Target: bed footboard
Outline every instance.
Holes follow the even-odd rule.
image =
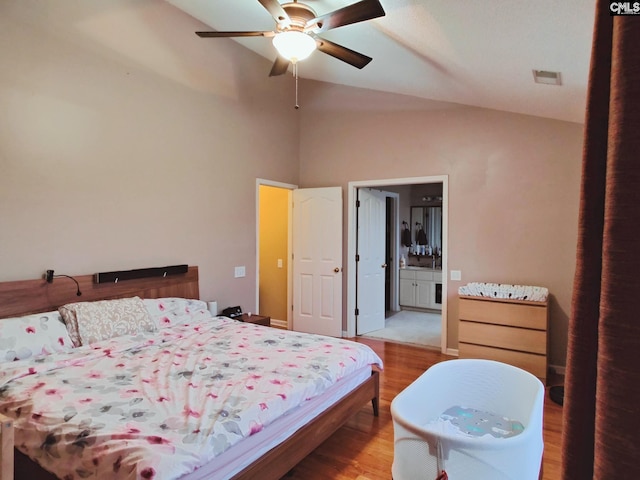
[[[12,419],[0,414],[0,480],[14,480],[14,434],[13,419]]]
[[[285,441],[273,449],[232,478],[235,480],[248,480],[259,478],[266,480],[277,480],[281,478],[298,463],[322,443],[345,423],[367,403],[371,400],[373,407],[374,415],[378,417],[379,393],[379,372],[374,370],[368,379],[348,395],[344,397],[326,412],[303,427]]]

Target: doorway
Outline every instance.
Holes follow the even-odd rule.
[[[443,353],[447,353],[447,284],[446,277],[448,257],[448,175],[440,176],[414,177],[366,181],[349,182],[347,194],[347,250],[346,261],[348,270],[347,275],[346,294],[347,298],[346,317],[346,331],[343,331],[343,336],[356,337],[356,274],[355,257],[357,249],[356,241],[357,233],[355,202],[357,195],[357,189],[367,187],[380,189],[384,187],[396,187],[438,183],[442,183],[442,253],[441,262],[442,282],[438,289],[438,293],[442,306],[440,321],[441,325],[441,333],[440,348]],[[390,311],[399,311],[398,301],[399,274],[398,261],[389,272],[390,298]],[[400,236],[399,199],[391,209],[391,214],[397,216],[390,221],[393,226],[390,238],[391,250],[400,251]],[[256,254],[258,269],[256,277],[256,311],[260,311],[260,304],[259,237],[259,218],[256,222],[256,231],[258,246]],[[296,185],[286,184],[257,178],[257,191],[262,184],[291,190],[297,189]],[[287,287],[287,305],[292,305],[292,274],[290,266],[287,273],[288,278]],[[287,320],[282,319],[280,327],[291,328],[291,310],[287,308]],[[289,212],[289,254],[287,258],[291,258],[291,237],[292,233],[291,212]],[[259,193],[256,197],[256,211],[260,212]],[[396,252],[395,259],[399,258]]]
[[[289,307],[292,303],[291,280],[291,225],[291,203],[292,191],[298,186],[261,179],[257,179],[256,186],[256,237],[257,241],[256,252],[256,299],[255,312],[271,316],[271,325],[289,330],[291,322],[291,311]]]
[[[340,337],[343,330],[342,300],[343,296],[343,221],[343,192],[341,187],[307,188],[301,189],[291,185],[256,179],[256,312],[270,317],[273,326],[311,333]],[[271,238],[277,229],[275,241]]]
[[[431,348],[437,345],[444,354],[447,350],[447,286],[446,277],[448,257],[448,176],[415,177],[369,181],[350,182],[348,189],[348,252],[347,257],[348,267],[347,290],[347,336],[355,336],[358,328],[357,323],[358,319],[357,276],[356,255],[358,250],[357,227],[357,213],[355,202],[360,188],[373,188],[392,191],[405,187],[432,184],[442,185],[441,211],[442,217],[440,271],[437,277],[431,277],[429,282],[420,282],[418,295],[422,297],[417,308],[401,306],[398,295],[394,303],[393,292],[399,293],[401,280],[400,275],[399,260],[403,252],[408,252],[400,246],[401,215],[409,216],[411,200],[399,198],[394,208],[394,199],[387,199],[387,215],[385,227],[385,243],[389,243],[389,250],[397,252],[391,254],[387,263],[392,267],[385,273],[389,279],[385,290],[386,316],[387,321],[396,324],[404,322],[408,325],[412,323],[423,323],[427,317],[432,326],[429,340]],[[439,332],[439,342],[433,343],[433,332]],[[403,341],[401,332],[399,338],[389,338],[393,341]],[[442,310],[432,309],[436,301]],[[426,297],[433,304],[424,304]],[[424,261],[425,257],[411,259]],[[409,329],[405,338],[410,336]]]

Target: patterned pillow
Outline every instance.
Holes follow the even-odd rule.
[[[21,360],[33,356],[68,351],[73,348],[73,343],[58,311],[53,311],[19,317],[14,317],[0,320],[0,361],[8,361]]]
[[[148,299],[144,299],[143,302],[150,316],[156,325],[160,328],[186,323],[192,321],[198,321],[209,318],[212,315],[208,312],[206,302],[199,300],[168,297],[170,298]]]
[[[59,311],[65,322],[75,346],[88,345],[103,340],[123,335],[134,334],[143,331],[154,331],[158,329],[149,316],[140,297],[122,299],[72,303],[60,307]]]

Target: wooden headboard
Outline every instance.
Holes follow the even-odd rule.
[[[198,266],[190,266],[187,273],[171,276],[129,280],[116,283],[102,284],[95,284],[93,274],[73,277],[78,281],[82,295],[76,296],[76,285],[71,279],[63,277],[54,279],[53,283],[47,283],[45,279],[4,282],[0,282],[0,318],[57,310],[62,305],[73,302],[132,297],[137,296],[145,298],[177,297],[195,299],[199,299]]]

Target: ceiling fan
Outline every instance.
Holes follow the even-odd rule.
[[[372,58],[322,38],[317,35],[332,29],[384,16],[385,12],[378,0],[364,0],[323,15],[318,16],[312,8],[305,4],[297,1],[281,4],[276,0],[258,0],[261,5],[270,13],[276,22],[276,27],[274,31],[228,31],[224,32],[212,31],[200,31],[195,33],[199,36],[204,38],[217,37],[244,37],[257,36],[272,37],[274,45],[279,54],[270,72],[270,77],[286,73],[290,62],[295,65],[297,61],[305,59],[316,49],[360,69],[366,66]]]

